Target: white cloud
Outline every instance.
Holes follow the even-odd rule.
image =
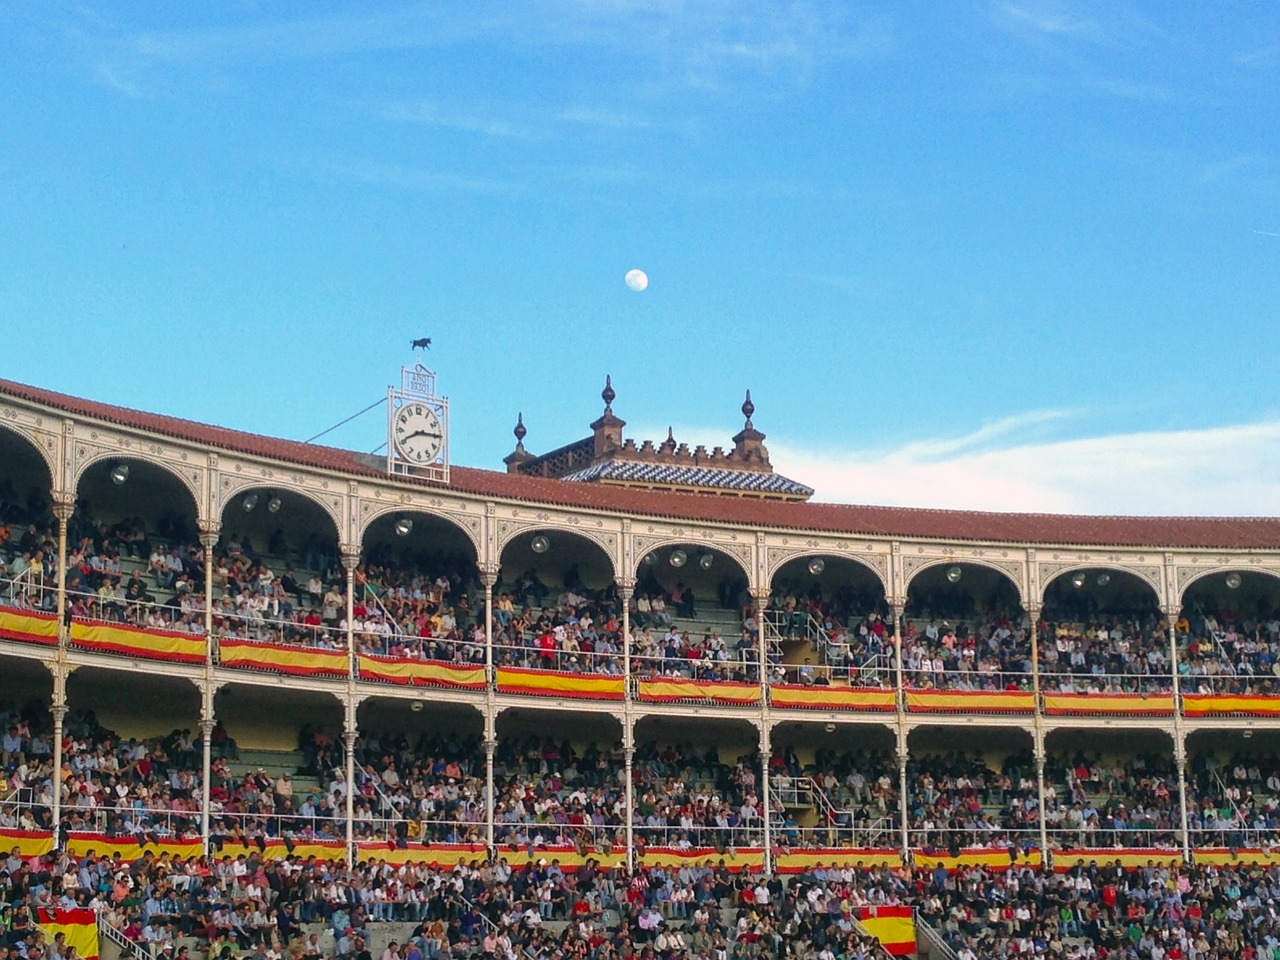
[[[1066,411],[1039,411],[999,420],[962,437],[912,440],[893,448],[869,452],[814,449],[771,438],[767,443],[775,470],[816,489],[815,501],[928,508],[1111,515],[1184,516],[1197,515],[1280,516],[1280,419],[1206,429],[1123,433],[1070,439],[1044,439],[1047,428],[1068,418]],[[690,443],[726,443],[721,429],[675,428],[676,439]],[[665,437],[665,428],[635,435]]]

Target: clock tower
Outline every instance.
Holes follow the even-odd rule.
[[[387,457],[388,473],[392,475],[407,475],[447,483],[449,478],[448,435],[449,398],[436,395],[436,374],[421,364],[402,368],[401,385],[388,390],[388,430]]]

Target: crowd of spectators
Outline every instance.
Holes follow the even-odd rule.
[[[1051,844],[1060,848],[1085,847],[1140,847],[1172,849],[1179,846],[1180,816],[1177,773],[1171,755],[1138,754],[1109,760],[1077,750],[1074,754],[1051,755],[1046,761],[1046,822]]]
[[[915,847],[954,854],[966,848],[1005,848],[1013,851],[1039,845],[1039,795],[1035,765],[1029,754],[1010,754],[997,772],[979,752],[914,753],[908,760],[909,827]]]

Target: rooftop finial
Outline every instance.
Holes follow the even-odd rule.
[[[743,414],[747,421],[747,425],[751,426],[751,419],[755,411],[755,407],[752,401],[749,388],[746,392],[745,400],[741,408]]]
[[[517,440],[517,447],[522,448],[524,439],[527,434],[527,430],[523,422],[522,411],[518,415],[518,420],[513,433]]]
[[[611,406],[612,402],[616,397],[616,393],[612,387],[611,380],[611,376],[607,374],[605,387],[600,395],[605,402],[606,412],[611,412]]]
[[[673,444],[674,444],[673,428],[669,425],[668,433],[667,442]]]

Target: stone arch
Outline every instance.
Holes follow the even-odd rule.
[[[73,474],[69,478],[68,486],[78,494],[82,481],[91,468],[104,461],[120,461],[145,464],[155,468],[171,476],[190,494],[197,522],[209,519],[205,513],[202,494],[197,479],[188,476],[168,463],[157,458],[148,457],[132,450],[113,450],[105,449],[89,454],[76,464]]]
[[[37,434],[25,431],[20,424],[12,421],[0,420],[0,430],[15,437],[25,445],[30,446],[37,455],[44,466],[48,481],[48,489],[52,492],[57,474],[57,464],[54,454],[43,446],[37,438]],[[56,451],[56,441],[53,445]]]
[[[601,577],[608,584],[585,584],[592,589],[597,589],[616,582],[618,575],[615,556],[605,543],[588,531],[551,526],[531,525],[520,529],[499,544],[494,559],[500,572],[504,572],[509,562],[518,565],[533,563],[535,568],[546,569],[558,559],[556,545],[565,541],[576,544],[590,551],[593,558],[603,560],[604,571]],[[540,554],[532,550],[533,541],[540,537],[546,537],[550,542],[549,549]]]
[[[687,548],[700,551],[710,551],[727,557],[733,561],[749,585],[754,585],[755,580],[749,545],[746,549],[746,558],[736,549],[742,544],[726,544],[714,541],[704,541],[688,536],[669,535],[656,538],[652,540],[637,538],[634,544],[632,576],[638,574],[645,558],[651,554],[670,548]]]
[[[336,540],[340,540],[343,518],[332,505],[308,489],[291,484],[282,484],[255,480],[225,491],[219,491],[215,496],[213,507],[213,514],[220,522],[224,521],[228,510],[235,501],[255,492],[263,494],[269,491],[280,493],[286,492],[308,501],[318,507],[333,524],[333,535]]]
[[[1043,604],[1049,588],[1057,581],[1080,572],[1095,571],[1110,571],[1128,575],[1150,587],[1154,594],[1158,606],[1163,604],[1162,586],[1158,578],[1144,571],[1119,564],[1106,562],[1096,563],[1081,562],[1064,566],[1053,571],[1050,576],[1042,580],[1040,590],[1039,602]]]
[[[824,551],[820,549],[808,549],[795,552],[779,553],[770,552],[766,572],[767,584],[771,585],[781,569],[788,564],[800,559],[848,560],[864,568],[876,578],[881,585],[887,598],[890,592],[887,572],[876,567],[866,555],[855,553],[844,553],[833,551]]]
[[[471,543],[479,563],[482,558],[483,543],[478,520],[473,526],[465,523],[463,519],[452,513],[412,502],[361,501],[361,513],[355,525],[355,544],[362,544],[374,523],[390,514],[417,515],[439,520],[455,526]]]
[[[1234,572],[1243,576],[1250,574],[1259,574],[1280,581],[1280,570],[1261,567],[1251,567],[1227,565],[1222,567],[1208,568],[1197,571],[1181,585],[1177,599],[1177,603],[1181,607],[1185,602],[1187,594],[1196,583],[1214,575],[1228,575]]]
[[[1024,609],[1027,601],[1024,583],[1007,568],[982,557],[941,557],[924,559],[921,564],[908,572],[903,585],[904,595],[909,596],[911,586],[922,573],[940,566],[962,566],[967,565],[984,567],[1000,575],[1009,581],[1013,586],[1019,602]]]

